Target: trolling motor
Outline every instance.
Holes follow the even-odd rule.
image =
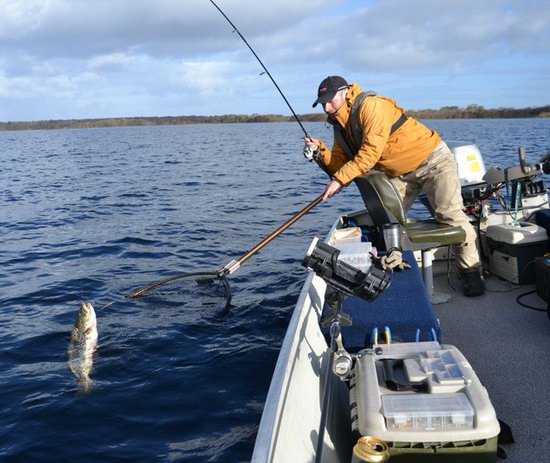
[[[543,180],[537,180],[537,177],[544,174],[550,174],[550,152],[545,155],[535,164],[527,164],[524,147],[518,148],[519,166],[503,169],[499,167],[493,167],[486,172],[483,178],[487,185],[489,190],[494,189],[494,185],[497,185],[496,189],[497,191],[506,184],[507,192],[509,183],[512,183],[511,200],[510,208],[514,209],[535,210],[548,203],[548,199],[545,185]]]

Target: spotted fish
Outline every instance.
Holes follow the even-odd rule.
[[[76,377],[83,391],[87,392],[91,386],[90,374],[93,366],[93,355],[97,345],[98,336],[96,315],[93,306],[89,303],[85,302],[80,307],[79,314],[72,332],[71,343],[68,352],[69,361],[68,362],[71,370]]]

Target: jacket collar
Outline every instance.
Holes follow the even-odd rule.
[[[335,116],[335,118],[329,118],[329,122],[333,124],[337,122],[343,127],[345,127],[349,119],[350,113],[354,103],[358,95],[364,91],[361,88],[357,83],[353,83],[349,88],[346,98],[346,101],[338,111]]]

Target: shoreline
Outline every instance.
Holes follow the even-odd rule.
[[[30,121],[16,121],[0,122],[0,132],[27,130],[45,130],[79,128],[131,127],[142,126],[184,125],[207,124],[244,123],[289,122],[295,121],[293,116],[267,114],[263,115],[258,114],[248,115],[228,114],[230,115],[200,116],[172,116],[150,117],[126,117],[48,120]],[[444,107],[437,110],[432,109],[414,110],[406,111],[407,114],[417,119],[516,119],[550,118],[550,105],[533,108],[514,109],[510,108],[486,109],[476,105],[471,105],[466,108],[450,107]],[[301,122],[323,122],[327,119],[323,113],[297,115]]]

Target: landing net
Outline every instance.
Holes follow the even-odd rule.
[[[228,307],[231,299],[231,292],[227,277],[240,268],[243,263],[272,241],[285,230],[306,214],[317,205],[322,202],[324,194],[321,194],[277,229],[247,252],[237,260],[233,260],[217,271],[209,272],[195,272],[177,275],[153,283],[133,293],[128,297],[133,299],[145,297],[160,296],[164,297],[169,296],[171,300],[177,299],[186,302],[200,303],[204,305],[219,305],[220,299],[226,300],[225,306]]]
[[[181,274],[161,280],[155,282],[131,294],[129,298],[135,299],[146,298],[154,298],[159,297],[163,299],[167,299],[171,302],[184,304],[191,303],[214,308],[224,308],[228,307],[232,296],[230,287],[226,277],[223,273],[217,272],[192,272],[194,273]]]

